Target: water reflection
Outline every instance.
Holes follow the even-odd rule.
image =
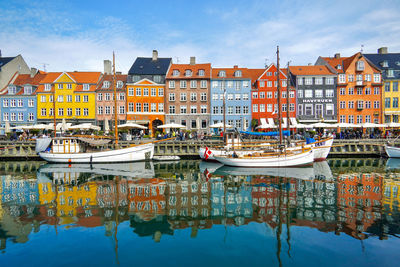
[[[126,221],[138,237],[151,236],[155,242],[162,242],[163,237],[185,228],[191,228],[191,237],[196,237],[200,229],[209,229],[218,225],[231,225],[240,226],[252,223],[264,224],[275,233],[277,239],[278,257],[280,261],[281,237],[285,225],[286,237],[290,252],[290,227],[295,226],[317,229],[322,232],[331,232],[337,235],[343,234],[362,241],[374,235],[382,239],[399,235],[399,174],[392,170],[400,169],[400,162],[390,160],[386,162],[380,159],[345,159],[317,163],[311,168],[255,169],[245,169],[225,167],[219,164],[196,161],[183,161],[176,163],[154,163],[144,162],[132,164],[88,165],[58,165],[27,162],[2,163],[0,169],[0,192],[1,196],[0,215],[0,230],[1,250],[6,250],[8,242],[25,243],[31,238],[30,234],[40,232],[40,225],[51,225],[57,232],[57,227],[81,227],[86,228],[105,226],[105,236],[117,238],[118,225]]]

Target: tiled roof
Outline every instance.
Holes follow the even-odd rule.
[[[201,64],[172,64],[168,72],[167,77],[169,79],[190,79],[197,78],[210,79],[211,77],[211,63],[205,63]],[[185,76],[185,74],[186,70],[191,70],[193,75],[189,76]],[[204,70],[205,74],[204,76],[199,76],[199,70]],[[179,75],[175,76],[173,74],[174,69],[179,71]]]
[[[75,88],[74,92],[92,92],[96,91],[97,84],[96,84],[92,85],[94,84],[89,85],[89,90],[83,90],[83,84],[77,84]]]
[[[112,82],[113,78],[113,75],[109,74],[110,75],[106,74],[108,75],[103,75],[97,86],[96,91],[99,90],[104,90],[108,91],[113,90]],[[127,79],[127,75],[125,74],[118,74],[117,76],[116,74],[116,78],[115,82],[122,81],[123,83],[123,84],[122,88],[115,88],[119,91],[124,91],[126,86]],[[107,88],[103,88],[103,85],[104,81],[108,81],[110,82],[110,86]]]
[[[15,58],[16,57],[0,57],[0,71],[2,67]]]
[[[347,57],[337,57],[339,58],[333,57],[320,57],[324,60],[333,68],[339,73],[343,73],[344,72],[344,68],[343,61],[349,58]],[[337,69],[338,64],[339,65],[341,66],[341,69]]]
[[[251,79],[251,76],[247,68],[239,68],[233,67],[235,68],[212,68],[212,78],[215,79]],[[242,72],[242,73],[241,77],[235,77],[234,74],[238,70]],[[220,77],[219,75],[220,71],[225,71],[225,77]]]
[[[45,77],[42,79],[40,83],[43,84],[53,83],[55,79],[56,79],[63,73],[61,72],[50,72],[48,73],[47,73]]]
[[[101,72],[80,72],[76,71],[78,72],[68,72],[68,73],[77,83],[92,84],[97,84],[102,74]]]
[[[157,58],[157,60],[153,61],[151,57],[150,58],[138,57],[133,64],[130,69],[128,73],[130,75],[166,75],[167,72],[172,60],[172,58]]]
[[[265,70],[266,69],[248,69],[248,72],[250,76],[252,85],[255,83],[258,78],[262,75]]]
[[[102,73],[100,72],[66,72],[71,78],[75,80],[77,84],[76,91],[90,92],[95,90],[99,80],[100,80]],[[64,73],[62,72],[50,72],[46,74],[46,75],[41,81],[39,86],[36,92],[38,93],[43,92],[52,92],[50,91],[44,91],[45,85],[46,84],[51,84]],[[91,84],[90,86],[90,90],[88,91],[83,91],[82,88],[82,84]]]
[[[318,65],[314,66],[290,66],[290,72],[295,75],[336,75],[335,73],[330,70],[329,69],[327,66],[321,65]]]
[[[383,71],[383,78],[386,79],[400,79],[400,53],[388,53],[386,54],[363,54],[364,56],[376,66]],[[387,77],[387,70],[390,69],[394,70],[394,76],[392,77]],[[387,67],[382,63],[386,62],[387,63]]]

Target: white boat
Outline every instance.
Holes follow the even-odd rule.
[[[333,137],[329,137],[309,144],[304,144],[304,148],[312,148],[314,151],[314,161],[322,161],[326,159],[331,149],[333,142]],[[220,157],[218,156],[232,155],[233,151],[228,151],[224,149],[218,149],[208,148],[211,152],[206,160],[205,154],[206,148],[201,147],[198,152],[201,159],[207,161],[216,161],[215,156]],[[242,155],[256,153],[261,153],[263,150],[244,150],[238,149],[234,151],[239,155]],[[300,148],[301,144],[300,145],[288,148],[288,150],[294,150]],[[270,144],[267,145],[270,146]]]
[[[129,162],[148,160],[152,160],[154,153],[154,143],[149,143],[126,148],[97,151],[83,152],[82,146],[79,142],[77,138],[60,138],[45,138],[37,139],[36,150],[41,158],[52,163],[106,163]]]
[[[215,159],[221,163],[228,166],[241,167],[283,167],[300,166],[304,166],[312,164],[314,160],[314,153],[312,149],[307,149],[303,151],[294,150],[281,153],[274,153],[266,154],[262,153],[260,154],[242,155],[244,156],[239,155],[233,156],[234,155],[222,156],[215,156]]]
[[[388,156],[388,157],[395,158],[400,158],[400,147],[391,146],[387,145],[385,145],[385,150]]]

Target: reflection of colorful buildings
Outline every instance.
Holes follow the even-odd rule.
[[[337,191],[338,223],[338,231],[346,233],[356,238],[361,239],[365,238],[364,232],[377,220],[381,219],[382,205],[382,182],[383,178],[381,175],[373,173],[366,174],[362,173],[358,173],[356,174],[340,175],[338,178],[337,187]]]
[[[389,212],[389,214],[393,212],[393,211],[397,212],[399,211],[400,203],[400,196],[399,191],[400,185],[400,181],[394,179],[388,178],[387,178],[383,180],[383,202],[385,209],[385,210]]]

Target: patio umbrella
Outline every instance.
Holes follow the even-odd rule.
[[[147,127],[137,124],[133,123],[128,123],[124,124],[118,125],[118,128],[122,128],[120,129],[124,128],[131,129],[135,128],[142,129],[147,129]]]
[[[308,129],[313,128],[313,125],[311,124],[307,124],[309,125],[305,124],[298,123],[292,127],[295,127],[293,128],[302,129]]]
[[[388,123],[387,122],[386,127],[392,128],[395,128],[400,127],[400,123],[390,122],[392,123]]]
[[[107,133],[110,131],[109,122],[107,117],[104,122],[104,132]]]
[[[70,129],[88,130],[97,130],[97,131],[101,129],[99,126],[94,125],[90,123],[83,123],[81,124],[80,124],[68,127]]]
[[[10,126],[9,122],[6,122],[5,125],[5,133],[9,133],[10,131]]]
[[[322,123],[324,122],[318,122],[320,123],[315,123],[310,125],[313,126],[315,128],[325,128],[332,127],[332,124]]]
[[[381,124],[371,123],[370,122],[361,124],[363,126],[361,127],[368,128],[382,128],[387,126],[385,124]]]
[[[223,128],[224,126],[224,124],[221,122],[217,123],[216,123],[209,126],[211,128]],[[234,126],[227,124],[225,124],[226,129],[227,128],[231,128]]]
[[[352,123],[338,123],[331,125],[335,127],[346,128],[358,128],[362,127],[361,125]]]
[[[61,130],[65,132],[67,129],[68,131],[68,127],[66,123],[65,118],[63,118],[62,121]]]
[[[173,123],[169,123],[171,124],[166,124],[158,126],[157,128],[186,128],[186,126],[179,124]]]

